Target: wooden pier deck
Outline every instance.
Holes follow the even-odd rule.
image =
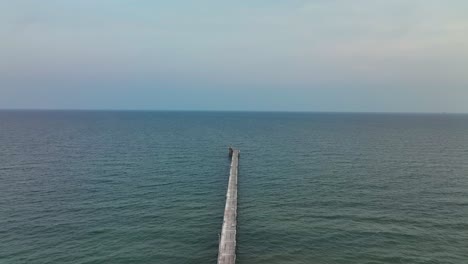
[[[227,192],[226,197],[226,202],[224,214],[224,218],[219,243],[218,264],[234,264],[236,259],[236,238],[237,216],[237,188],[238,168],[239,150],[234,150],[230,149],[230,155],[232,156],[229,180]]]

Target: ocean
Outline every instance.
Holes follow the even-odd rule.
[[[442,114],[275,113],[233,112],[96,111],[14,111],[2,110],[0,114],[0,264],[49,263],[96,264],[101,263],[143,263],[180,264],[216,263],[229,169],[228,146],[240,148],[237,264],[316,264],[411,263],[468,264],[468,115]]]

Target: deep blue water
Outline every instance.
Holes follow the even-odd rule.
[[[239,178],[238,264],[313,263],[319,264],[352,263],[468,263],[468,115],[280,113],[48,111],[0,111],[0,263],[155,263],[172,264],[195,263],[216,263],[218,235],[221,228],[229,168],[227,148],[231,144],[241,150]]]

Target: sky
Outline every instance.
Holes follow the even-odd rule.
[[[234,1],[182,0],[161,1],[150,0],[0,0],[0,109],[100,109],[288,111],[389,112],[468,112],[468,0],[315,0],[311,1],[281,0]]]

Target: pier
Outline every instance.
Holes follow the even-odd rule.
[[[239,150],[235,150],[229,147],[229,154],[231,158],[230,174],[228,184],[222,229],[219,242],[218,264],[235,264],[236,256],[236,244],[237,222],[237,188],[238,168]]]

